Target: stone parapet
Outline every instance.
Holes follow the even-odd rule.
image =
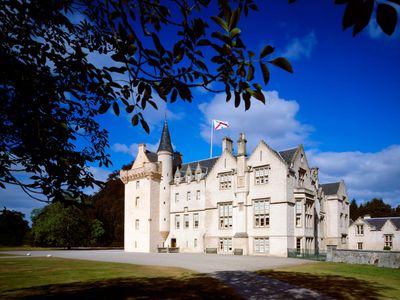
[[[143,167],[141,167],[129,170],[121,170],[120,173],[120,177],[121,181],[125,184],[131,181],[147,177],[155,179],[160,179],[161,177],[161,165],[158,163],[145,163]]]
[[[327,261],[347,263],[354,264],[363,264],[374,265],[379,267],[396,268],[400,268],[400,252],[396,251],[381,251],[359,250],[335,249],[328,246],[327,257]]]

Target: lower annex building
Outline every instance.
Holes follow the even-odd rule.
[[[148,151],[145,144],[139,145],[138,153],[130,170],[120,170],[120,177],[125,185],[125,252],[157,252],[160,247],[179,248],[179,252],[194,252],[241,253],[245,255],[262,254],[266,255],[287,256],[288,249],[306,250],[311,251],[325,250],[327,245],[336,245],[339,249],[348,248],[349,204],[344,181],[320,185],[318,178],[318,167],[310,168],[302,145],[285,151],[276,151],[269,147],[264,141],[260,141],[252,152],[247,151],[245,135],[241,134],[237,143],[237,153],[234,152],[232,139],[225,137],[222,141],[222,156],[182,164],[180,153],[173,151],[167,123],[165,122],[157,153]]]

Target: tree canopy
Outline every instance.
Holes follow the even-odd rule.
[[[350,204],[350,218],[354,221],[359,217],[364,217],[365,215],[369,215],[372,217],[400,217],[400,205],[396,208],[392,207],[388,204],[386,204],[383,200],[378,198],[377,197],[358,206],[355,199],[352,200]]]
[[[18,246],[23,244],[24,238],[27,233],[28,233],[29,229],[28,222],[24,218],[24,214],[18,211],[8,210],[5,207],[0,213],[0,245],[14,246]]]
[[[226,101],[234,101],[236,108],[244,101],[246,111],[254,99],[265,102],[261,84],[254,78],[257,71],[261,76],[264,85],[268,84],[270,77],[269,67],[277,67],[292,73],[292,66],[285,58],[276,56],[273,45],[265,45],[258,54],[248,48],[243,41],[240,26],[240,19],[259,9],[253,0],[179,0],[165,1],[69,0],[65,1],[43,0],[5,0],[0,3],[0,22],[2,29],[0,33],[0,130],[0,188],[5,188],[5,184],[17,184],[31,197],[44,201],[63,200],[67,197],[78,198],[84,188],[102,184],[94,179],[87,166],[92,163],[109,166],[111,162],[107,153],[108,143],[108,132],[96,121],[96,116],[106,112],[111,108],[118,117],[122,107],[131,117],[133,127],[139,124],[149,133],[149,127],[142,114],[148,104],[157,108],[155,97],[173,103],[179,100],[192,102],[192,90],[199,87],[211,92],[223,91],[226,95]],[[377,22],[386,34],[392,34],[397,22],[397,14],[392,4],[399,4],[399,0],[391,0],[379,4],[374,0],[336,0],[335,4],[346,4],[343,20],[343,29],[353,27],[353,34],[360,32],[368,23],[375,9]],[[88,54],[109,55],[115,63],[111,66],[97,66],[91,60]],[[216,11],[207,19],[201,15],[213,6]],[[30,178],[24,181],[19,174],[29,174]],[[174,33],[166,38],[165,31]]]

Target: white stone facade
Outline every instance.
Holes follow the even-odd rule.
[[[364,216],[359,218],[349,226],[349,249],[366,250],[376,250],[380,251],[385,250],[400,251],[400,217],[394,217],[372,218],[368,216]]]
[[[238,153],[233,153],[232,141],[228,138],[223,139],[223,150],[221,156],[184,164],[180,164],[178,153],[166,153],[165,149],[173,149],[170,145],[164,145],[170,141],[168,129],[165,125],[157,155],[146,150],[145,145],[139,146],[139,152],[131,170],[121,170],[120,176],[125,185],[125,251],[142,252],[155,252],[162,247],[179,248],[179,252],[215,252],[225,254],[240,253],[247,255],[266,255],[287,256],[288,249],[308,250],[310,251],[325,250],[326,245],[335,245],[339,248],[347,248],[347,231],[349,220],[349,208],[345,185],[341,182],[321,186],[318,181],[318,168],[309,168],[303,146],[277,153],[262,140],[251,153],[247,155],[245,135],[241,135],[238,141]],[[140,204],[135,206],[138,196]]]

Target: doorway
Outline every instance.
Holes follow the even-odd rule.
[[[171,238],[171,248],[176,248],[176,238]]]

